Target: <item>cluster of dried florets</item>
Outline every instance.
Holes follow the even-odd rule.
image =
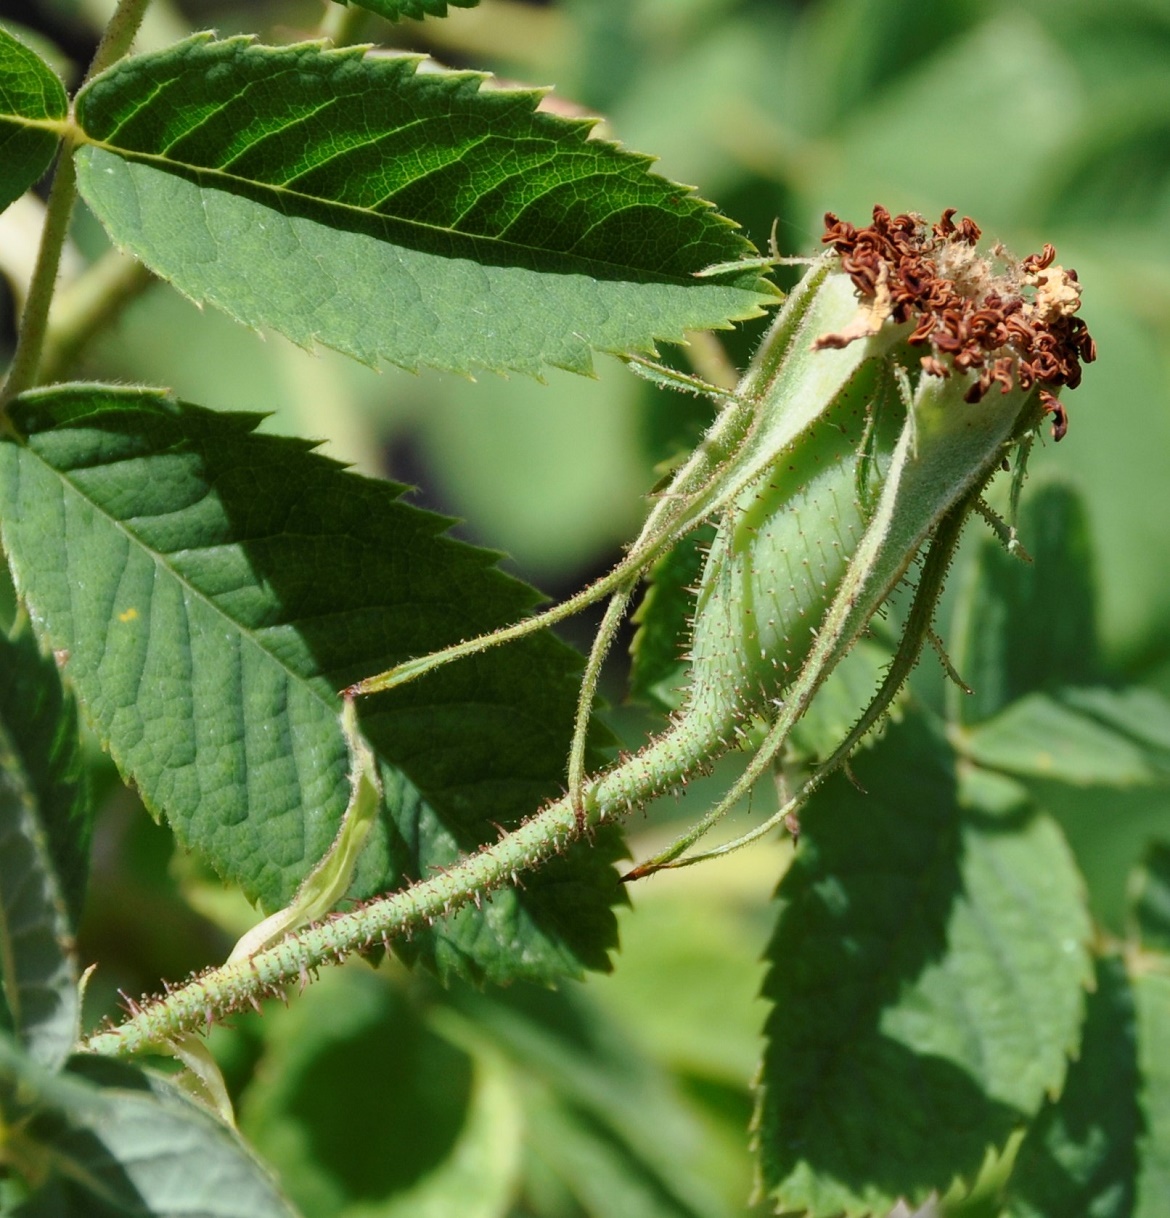
[[[1053,436],[1059,441],[1067,429],[1067,416],[1053,391],[1063,386],[1075,388],[1081,380],[1081,363],[1095,359],[1095,345],[1083,321],[1077,315],[1081,290],[1075,271],[1054,265],[1055,248],[1045,244],[1043,251],[1015,263],[999,245],[986,256],[975,250],[982,231],[969,217],[954,223],[955,209],[946,209],[939,222],[928,228],[922,217],[913,213],[894,216],[877,205],[871,226],[860,229],[827,212],[823,242],[834,247],[865,304],[865,317],[843,333],[822,336],[817,345],[836,348],[874,331],[886,320],[916,323],[908,343],[929,345],[931,351],[920,359],[928,374],[947,378],[953,368],[978,374],[964,397],[977,403],[995,383],[1006,393],[1015,385],[1026,391],[1038,385],[1043,407],[1054,414]]]

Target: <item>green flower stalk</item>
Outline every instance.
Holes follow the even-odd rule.
[[[560,850],[572,838],[687,782],[762,722],[763,740],[726,796],[678,844],[632,871],[631,877],[696,858],[682,853],[769,769],[821,685],[868,626],[917,557],[923,561],[907,623],[886,679],[836,752],[755,837],[798,807],[886,710],[919,655],[961,529],[1015,446],[1025,446],[1049,414],[1058,440],[1068,425],[1058,391],[1075,387],[1095,347],[1078,313],[1081,289],[1074,273],[1056,265],[1053,247],[1017,262],[1000,247],[980,252],[978,227],[948,210],[932,227],[916,215],[892,216],[881,207],[861,230],[828,215],[823,253],[789,297],[734,394],[712,390],[725,405],[705,439],[655,502],[639,537],[612,574],[564,604],[498,632],[407,663],[347,690],[354,697],[416,679],[437,666],[549,625],[602,595],[614,596],[586,667],[567,792],[511,833],[440,874],[295,934],[138,1009],[123,1027],[91,1038],[89,1049],[120,1053],[165,1041],[374,941],[391,940],[507,883]],[[696,593],[689,652],[690,676],[678,713],[663,733],[596,776],[583,773],[584,736],[602,658],[637,587],[660,556],[707,519],[718,525]]]

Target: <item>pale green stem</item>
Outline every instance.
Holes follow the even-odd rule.
[[[583,793],[585,785],[588,731],[598,684],[606,656],[624,617],[636,585],[631,583],[614,593],[608,605],[585,666],[578,702],[568,770],[568,790],[579,819],[584,817]]]
[[[81,353],[92,339],[114,321],[124,309],[156,280],[151,271],[140,261],[112,249],[89,268],[74,282],[59,293],[50,312],[41,355],[39,380],[43,383],[51,383],[70,373]]]
[[[138,32],[151,0],[121,0],[106,27],[85,78],[84,84],[128,53]]]
[[[12,431],[4,407],[13,397],[38,383],[38,373],[61,256],[76,198],[76,171],[72,155],[73,143],[67,137],[62,144],[47,205],[39,251],[21,320],[16,350],[0,396],[0,430]],[[107,26],[86,76],[86,82],[119,59],[129,50],[151,0],[121,0]]]
[[[695,331],[687,333],[687,344],[684,349],[687,358],[697,374],[717,387],[725,390],[734,391],[740,380],[740,375],[728,356],[726,351],[716,335],[708,331]]]
[[[338,3],[334,0],[328,0],[328,5],[319,27],[320,36],[331,41],[335,47],[347,46],[360,41],[362,32],[369,14],[354,3],[344,4]]]

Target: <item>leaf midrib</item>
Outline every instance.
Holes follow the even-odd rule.
[[[124,521],[113,515],[84,491],[69,474],[53,465],[31,445],[24,445],[24,451],[34,457],[98,515],[104,519],[141,551],[147,554],[184,589],[201,602],[257,649],[299,686],[306,688],[317,701],[334,715],[340,714],[340,701],[335,693],[332,702],[322,694],[316,682],[293,669],[273,651],[266,647],[255,632],[248,630],[174,567],[169,560],[172,554],[194,551],[200,547],[190,547],[166,553],[147,543]],[[99,469],[106,471],[129,460],[142,460],[140,456],[81,467],[87,470]],[[239,549],[239,541],[231,543]],[[172,517],[176,512],[165,514]]]
[[[473,233],[412,218],[385,215],[369,208],[326,198],[247,178],[221,169],[187,164],[169,159],[161,154],[125,150],[104,140],[95,139],[78,128],[79,144],[101,150],[125,162],[142,164],[194,183],[198,189],[219,189],[217,182],[205,183],[201,179],[206,177],[223,181],[222,192],[249,202],[248,193],[269,193],[278,198],[284,197],[378,222],[402,226],[405,230],[441,236],[523,254],[528,258],[543,258],[578,265],[586,278],[594,278],[589,268],[606,267],[618,272],[617,278],[647,277],[658,283],[686,285],[691,277],[666,275],[647,267],[638,267],[594,257],[512,241],[496,235]],[[271,211],[286,221],[297,219],[328,228],[321,220],[272,207]],[[358,234],[387,245],[391,243],[359,228]],[[607,219],[629,209],[628,205],[610,212]],[[231,190],[227,183],[238,183],[244,190]],[[423,175],[411,182],[412,187],[429,175]],[[435,253],[424,248],[418,252]]]

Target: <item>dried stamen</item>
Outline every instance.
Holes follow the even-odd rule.
[[[1081,383],[1081,364],[1095,360],[1096,346],[1079,316],[1081,286],[1074,271],[1057,266],[1052,244],[1016,263],[997,245],[989,257],[975,251],[982,230],[968,217],[954,223],[955,209],[949,207],[929,230],[921,216],[911,213],[892,217],[886,208],[876,206],[871,226],[860,229],[827,212],[822,241],[835,249],[863,302],[862,315],[844,331],[819,337],[815,347],[840,347],[872,333],[888,316],[896,323],[915,322],[907,341],[912,345],[928,344],[931,352],[920,359],[925,373],[946,378],[953,369],[977,374],[964,398],[976,403],[997,383],[1005,394],[1017,385],[1025,391],[1039,385],[1042,407],[1054,415],[1053,436],[1058,440],[1067,432],[1067,414],[1053,391]]]

